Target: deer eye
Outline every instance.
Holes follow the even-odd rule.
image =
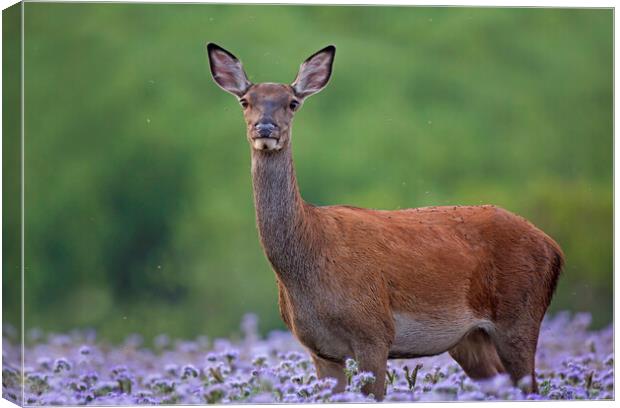
[[[242,107],[242,108],[246,109],[247,108],[249,104],[247,100],[246,99],[243,99],[239,100],[239,102]]]
[[[299,102],[295,100],[294,100],[290,102],[289,107],[292,111],[295,111],[299,106]]]

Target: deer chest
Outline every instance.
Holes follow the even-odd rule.
[[[325,358],[341,360],[351,355],[350,348],[347,339],[349,338],[344,331],[343,325],[338,325],[336,316],[326,313],[315,303],[321,299],[309,299],[305,296],[303,301],[296,301],[283,286],[279,284],[279,304],[281,315],[285,323],[297,339],[307,348],[315,354]]]

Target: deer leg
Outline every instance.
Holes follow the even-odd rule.
[[[344,370],[344,363],[336,362],[324,359],[313,354],[312,353],[312,358],[314,362],[317,372],[317,377],[320,379],[329,377],[337,380],[337,383],[333,390],[334,393],[339,393],[344,392],[347,384],[347,382]]]
[[[490,378],[500,373],[504,373],[505,369],[500,360],[495,347],[487,333],[482,329],[476,329],[464,337],[456,346],[448,351],[451,356],[463,369],[468,376],[473,379],[485,379]]]
[[[389,350],[389,347],[382,345],[364,345],[366,346],[356,347],[354,351],[355,358],[359,365],[359,371],[372,372],[376,380],[372,384],[367,384],[362,387],[362,393],[366,395],[373,394],[377,401],[381,401],[384,398],[388,354]]]
[[[535,355],[538,337],[538,326],[535,327],[529,326],[524,323],[516,323],[508,330],[502,330],[499,328],[491,335],[499,357],[503,365],[513,381],[515,385],[522,379],[527,376],[531,376],[531,385],[527,391],[538,394],[538,390],[535,373]]]

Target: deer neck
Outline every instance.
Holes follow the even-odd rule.
[[[299,282],[301,278],[309,274],[316,264],[317,247],[316,230],[312,222],[314,207],[304,202],[299,192],[292,157],[290,142],[282,150],[265,152],[252,149],[252,173],[254,200],[259,233],[262,246],[278,277],[286,283],[292,280]]]

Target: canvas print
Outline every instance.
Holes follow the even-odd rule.
[[[613,9],[598,8],[492,8],[454,7],[24,2],[3,10],[3,397],[19,405],[287,404],[292,403],[549,400],[614,400],[613,295]]]

